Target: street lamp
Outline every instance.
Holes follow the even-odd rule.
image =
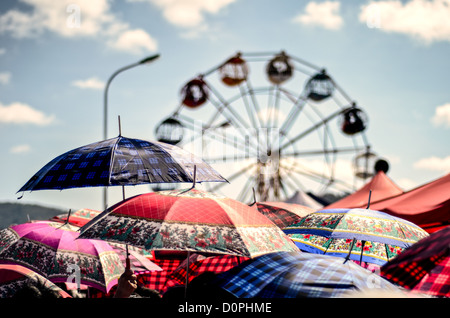
[[[155,55],[150,56],[143,59],[135,63],[126,66],[119,69],[112,74],[108,80],[105,87],[104,94],[104,130],[103,135],[105,141],[107,138],[107,117],[108,119],[107,113],[108,115],[107,98],[108,90],[111,82],[118,74],[133,67],[144,64],[149,63],[156,59],[160,56],[159,54],[155,54]],[[104,188],[103,194],[104,202],[104,207],[106,210],[107,206],[107,188]]]

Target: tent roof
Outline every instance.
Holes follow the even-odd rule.
[[[370,209],[386,212],[392,215],[403,218],[420,226],[436,223],[445,224],[450,222],[450,174],[447,175],[409,191],[401,195],[370,204]]]
[[[338,208],[366,208],[368,203],[369,196],[370,190],[372,190],[371,197],[371,204],[370,208],[372,208],[372,203],[399,195],[404,193],[402,189],[395,184],[383,171],[379,171],[372,179],[361,188],[353,193],[323,208],[325,209]]]
[[[315,210],[322,209],[323,207],[324,206],[310,196],[302,191],[299,190],[294,193],[292,197],[284,201],[286,203],[293,203],[309,207]]]

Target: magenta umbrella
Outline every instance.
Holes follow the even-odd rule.
[[[54,283],[75,282],[96,288],[107,293],[113,286],[117,284],[117,280],[124,271],[124,267],[118,255],[107,242],[96,240],[78,239],[78,228],[68,224],[46,221],[27,223],[11,226],[0,231],[0,264],[18,264],[31,269]]]

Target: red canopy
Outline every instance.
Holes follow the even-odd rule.
[[[367,207],[369,196],[370,190],[372,190],[371,198],[371,202],[375,202],[388,198],[394,197],[404,193],[402,189],[397,186],[383,171],[379,171],[372,179],[361,188],[355,192],[342,199],[335,202],[323,208],[325,209],[340,208],[363,208]],[[372,203],[371,204],[370,208],[373,208]]]
[[[423,228],[430,233],[450,223],[450,173],[443,177],[418,187],[401,195],[376,202],[371,204],[370,208],[375,210],[382,211],[395,216],[400,217],[414,223]]]

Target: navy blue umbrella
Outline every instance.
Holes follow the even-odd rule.
[[[115,186],[134,185],[153,183],[172,183],[185,182],[189,183],[202,182],[222,182],[227,181],[209,165],[189,152],[176,146],[160,142],[152,142],[144,140],[127,138],[119,135],[118,137],[94,143],[71,150],[53,159],[37,172],[18,192],[51,189],[64,189],[86,187]]]

